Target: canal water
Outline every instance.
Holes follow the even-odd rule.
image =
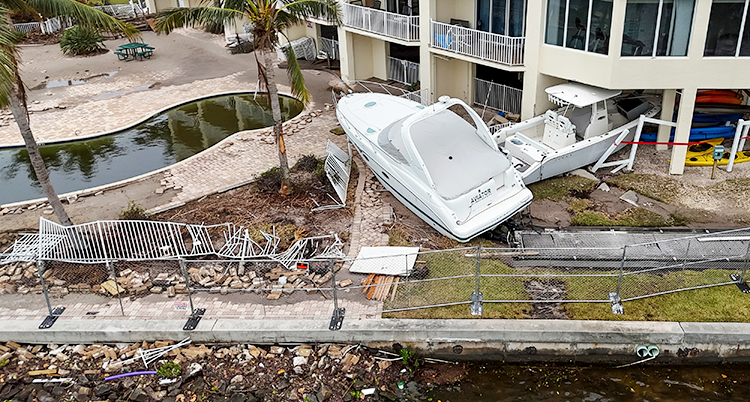
[[[750,368],[746,365],[684,366],[634,366],[618,369],[613,366],[511,365],[474,364],[466,367],[466,377],[457,384],[433,388],[410,400],[437,402],[558,401],[596,401],[601,402],[632,401],[750,401]]]
[[[78,141],[42,146],[40,151],[47,167],[55,190],[60,194],[115,182],[168,166],[201,152],[236,132],[270,126],[273,122],[267,98],[260,93],[254,100],[252,94],[213,97],[182,105],[163,112],[134,127],[109,135]],[[38,183],[25,148],[0,149],[0,204],[39,198],[44,196]],[[289,97],[281,97],[282,117],[286,120],[299,114],[303,109],[301,102]],[[90,121],[93,126],[97,121]]]

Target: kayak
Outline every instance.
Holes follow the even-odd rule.
[[[692,123],[720,123],[729,121],[731,122],[735,122],[743,117],[743,113],[728,113],[716,114],[694,113]]]
[[[698,127],[690,129],[690,134],[689,141],[693,142],[697,141],[720,138],[730,138],[734,136],[735,132],[735,127],[731,126],[716,126],[714,127]],[[650,142],[656,142],[657,138],[657,133],[642,133],[640,139],[641,141]],[[674,141],[674,131],[670,136],[669,142]]]
[[[742,104],[742,99],[738,98],[734,96],[718,95],[709,95],[705,96],[700,96],[696,97],[695,104],[715,104],[738,105]]]
[[[698,144],[689,146],[687,152],[686,157],[689,161],[690,158],[701,156],[708,153],[712,154],[715,145],[723,144],[724,138],[716,138],[707,140]]]
[[[685,165],[692,166],[711,166],[714,164],[713,153],[713,145],[707,153],[689,156],[686,159]],[[739,151],[735,156],[734,163],[740,163],[750,161],[750,151]],[[718,165],[727,165],[729,161],[730,152],[724,152],[722,159],[718,161]]]

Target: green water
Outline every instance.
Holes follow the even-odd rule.
[[[168,166],[207,149],[235,132],[271,126],[273,122],[267,98],[260,93],[254,101],[252,93],[209,98],[179,106],[159,114],[136,126],[113,134],[85,140],[39,147],[56,192],[60,194],[115,182]],[[27,151],[23,148],[0,149],[0,204],[38,198],[44,196],[31,166]],[[293,117],[302,111],[304,105],[292,98],[282,96],[280,100],[283,120]],[[98,123],[93,120],[89,123],[94,126]]]

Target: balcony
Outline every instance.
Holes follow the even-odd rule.
[[[523,66],[525,37],[513,37],[486,32],[454,25],[431,21],[431,35],[430,42],[432,47],[454,53],[511,66]]]
[[[344,24],[345,26],[409,42],[419,42],[419,16],[410,16],[352,4],[345,3],[343,8],[344,14]]]

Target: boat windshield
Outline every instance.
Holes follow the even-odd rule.
[[[481,139],[477,132],[476,128],[455,113],[449,110],[444,110],[436,114],[415,123],[410,127],[410,134],[417,152],[421,157],[435,186],[437,193],[445,199],[454,199],[474,189],[510,168],[510,163],[504,155]]]
[[[402,151],[405,148],[401,132],[402,124],[409,116],[399,119],[382,130],[378,138],[378,145],[389,155],[402,164],[409,164],[410,162],[406,153]]]

